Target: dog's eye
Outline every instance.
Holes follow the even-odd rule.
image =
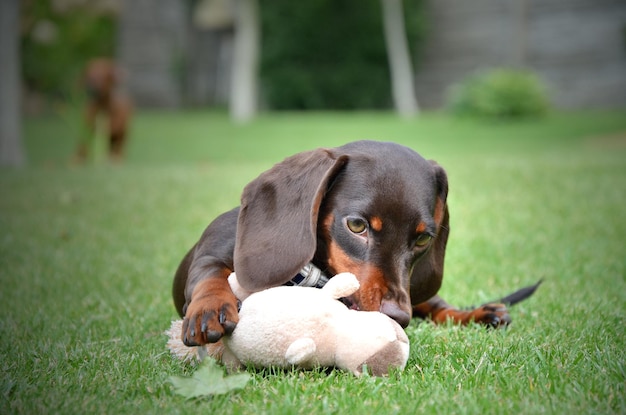
[[[350,230],[352,232],[356,234],[362,234],[367,228],[367,223],[364,219],[358,218],[348,218],[346,221],[347,226]]]
[[[429,244],[432,239],[432,235],[425,233],[423,233],[418,236],[415,242],[415,245],[419,247],[423,247]]]

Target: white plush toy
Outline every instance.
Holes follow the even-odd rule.
[[[332,277],[322,289],[307,287],[277,287],[250,294],[240,287],[233,273],[229,279],[233,292],[243,302],[239,314],[240,320],[231,336],[223,337],[223,350],[218,350],[220,346],[210,345],[205,348],[187,348],[180,339],[182,321],[175,321],[167,333],[170,337],[168,345],[172,353],[182,358],[190,358],[207,354],[220,358],[225,365],[232,369],[248,365],[259,367],[289,367],[312,368],[317,366],[342,368],[360,376],[365,367],[374,375],[380,376],[388,373],[391,368],[404,369],[409,353],[409,341],[403,329],[392,319],[382,313],[351,310],[337,300],[355,292],[359,287],[356,277],[348,272]]]

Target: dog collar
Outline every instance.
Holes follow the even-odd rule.
[[[283,285],[290,286],[295,286],[310,287],[321,288],[328,282],[329,278],[322,273],[322,271],[311,263],[309,263],[301,269],[297,275],[286,283]]]

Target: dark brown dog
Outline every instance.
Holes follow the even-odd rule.
[[[347,271],[355,274],[361,284],[357,294],[343,300],[348,306],[361,310],[379,310],[406,327],[412,317],[429,318],[441,323],[449,318],[460,323],[477,322],[492,326],[506,325],[511,321],[505,304],[489,304],[467,311],[456,310],[436,295],[442,283],[445,250],[449,231],[449,218],[447,205],[448,183],[444,169],[407,148],[393,143],[359,141],[334,149],[320,149],[295,155],[274,166],[249,184],[243,192],[241,206],[221,215],[210,224],[196,244],[183,259],[176,273],[173,288],[175,306],[184,320],[182,337],[187,346],[218,342],[222,336],[233,331],[238,321],[237,301],[227,282],[228,275],[235,270],[242,286],[251,292],[287,283],[311,262],[329,277]]]
[[[95,134],[98,117],[103,116],[107,120],[109,148],[109,155],[112,160],[119,161],[123,158],[124,152],[132,110],[130,98],[119,90],[122,76],[121,71],[112,60],[104,58],[92,59],[87,65],[82,79],[87,96],[87,102],[84,117],[86,130],[79,144],[76,156],[79,161],[84,161],[87,157],[90,144]]]

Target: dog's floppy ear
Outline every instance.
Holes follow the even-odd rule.
[[[244,188],[238,222],[234,259],[234,267],[241,285],[250,292],[282,284],[293,278],[314,255],[317,242],[316,230],[320,205],[329,185],[347,161],[347,156],[338,157],[328,150],[320,149],[297,154],[288,158],[262,174]]]
[[[443,277],[443,270],[446,246],[449,233],[449,216],[447,204],[448,186],[447,176],[445,170],[435,162],[431,161],[434,171],[434,185],[436,188],[436,194],[433,218],[437,226],[437,235],[430,250],[414,266],[411,277],[411,301],[414,305],[427,300],[434,296],[440,288]]]

